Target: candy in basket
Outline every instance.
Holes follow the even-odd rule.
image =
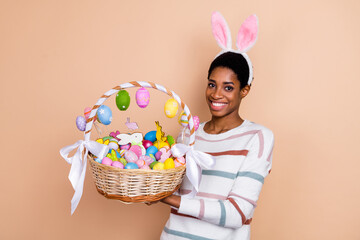
[[[72,214],[75,210],[82,195],[87,159],[89,163],[97,191],[107,198],[114,199],[129,203],[156,201],[170,195],[179,188],[185,174],[193,186],[193,195],[198,189],[202,168],[211,168],[214,164],[214,160],[210,155],[194,150],[195,136],[195,123],[189,109],[176,93],[158,84],[147,82],[128,82],[115,87],[104,94],[85,116],[87,120],[78,117],[76,122],[79,129],[84,131],[84,139],[70,146],[59,150],[64,159],[72,165],[70,171],[69,178],[75,191],[72,201]],[[96,119],[101,123],[107,125],[112,122],[112,114],[110,108],[103,104],[111,95],[117,94],[116,99],[117,107],[123,111],[129,107],[130,99],[129,95],[125,89],[136,87],[140,88],[137,92],[136,99],[139,106],[143,108],[147,106],[149,99],[147,88],[152,88],[168,94],[171,98],[165,103],[165,114],[169,117],[175,117],[179,103],[183,110],[179,117],[179,122],[185,127],[189,128],[188,144],[176,143],[172,137],[164,133],[160,124],[156,121],[156,131],[151,131],[144,135],[140,133],[127,133],[113,132],[109,135],[91,142],[90,137],[92,128]],[[74,156],[68,157],[69,153],[74,149],[78,149]],[[136,125],[128,121],[129,127],[135,129]],[[195,118],[197,125],[199,118]]]

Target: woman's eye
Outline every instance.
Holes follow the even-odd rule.
[[[211,83],[208,83],[208,87],[211,88],[215,87],[215,84]]]
[[[226,86],[225,89],[227,91],[232,91],[234,88],[231,86]]]

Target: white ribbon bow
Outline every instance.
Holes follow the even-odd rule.
[[[70,181],[75,192],[71,201],[71,214],[73,214],[78,205],[82,195],[85,176],[86,171],[87,155],[89,151],[93,154],[99,158],[104,158],[107,154],[109,150],[109,146],[93,141],[89,141],[79,140],[75,144],[65,147],[60,150],[61,155],[71,166],[70,172],[68,177]],[[69,158],[68,156],[70,152],[76,149],[77,148],[76,152],[73,156]],[[86,149],[84,156],[84,160],[82,157],[84,149]]]
[[[185,195],[189,197],[194,197],[198,191],[201,179],[202,173],[202,169],[209,169],[214,167],[215,161],[214,157],[210,155],[200,151],[195,150],[193,146],[188,146],[180,143],[174,145],[171,149],[172,155],[175,157],[183,157],[186,153],[186,176],[189,180],[193,186],[192,190],[189,194]]]

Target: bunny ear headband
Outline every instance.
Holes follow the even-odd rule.
[[[218,12],[214,12],[211,19],[212,25],[212,31],[216,41],[222,50],[215,58],[222,54],[226,52],[233,52],[241,54],[246,60],[248,64],[249,68],[249,74],[248,85],[250,85],[253,79],[253,73],[252,64],[246,52],[252,48],[255,43],[257,39],[258,33],[258,19],[256,15],[252,15],[247,18],[243,23],[240,28],[238,33],[236,42],[237,50],[232,49],[232,45],[231,34],[227,23],[222,15]]]

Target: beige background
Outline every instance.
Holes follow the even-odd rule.
[[[234,38],[241,23],[249,14],[256,13],[260,20],[260,33],[257,44],[249,53],[255,67],[255,80],[250,94],[241,106],[241,116],[264,125],[273,130],[276,138],[272,172],[266,180],[252,224],[252,239],[360,239],[359,180],[360,166],[359,149],[360,117],[359,110],[360,66],[359,1],[312,0],[186,1],[8,1],[0,0],[0,55],[1,157],[0,239],[158,239],[169,213],[169,207],[159,204],[149,207],[142,204],[126,205],[113,200],[108,200],[97,193],[88,168],[83,197],[74,215],[70,216],[70,201],[74,192],[67,178],[70,167],[59,155],[59,149],[82,139],[82,133],[76,129],[75,118],[83,113],[83,108],[94,104],[103,93],[116,85],[133,80],[146,80],[162,84],[178,93],[189,106],[193,114],[205,122],[209,117],[204,98],[207,68],[219,49],[211,34],[210,17],[214,10],[222,12],[230,26]],[[127,116],[138,122],[143,132],[154,129],[154,120],[160,120],[166,133],[175,134],[179,127],[176,120],[165,119],[162,108],[167,97],[159,92],[151,91],[151,104],[143,111],[133,103],[127,112],[116,111],[113,97],[107,103],[113,110],[115,122],[103,131],[122,129]]]

